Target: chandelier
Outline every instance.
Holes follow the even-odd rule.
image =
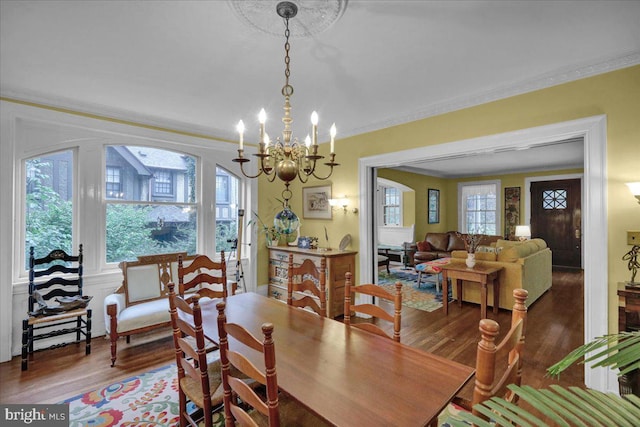
[[[244,145],[243,137],[245,128],[241,119],[238,124],[239,140],[238,157],[232,160],[239,163],[242,174],[249,178],[256,178],[263,174],[268,177],[269,182],[273,182],[277,177],[285,183],[283,194],[286,209],[291,195],[289,188],[290,182],[298,178],[302,183],[306,183],[311,176],[320,180],[326,180],[331,176],[334,166],[339,166],[335,161],[335,153],[334,149],[336,130],[335,123],[330,128],[330,150],[329,161],[323,164],[329,168],[325,176],[320,175],[316,169],[318,162],[323,160],[324,156],[318,154],[317,132],[318,116],[315,111],[311,114],[312,130],[311,137],[307,136],[304,143],[299,142],[297,138],[292,139],[291,122],[292,124],[290,98],[293,93],[293,87],[289,84],[290,68],[289,19],[296,16],[298,9],[297,5],[291,2],[285,1],[278,3],[276,8],[277,14],[285,20],[285,84],[282,88],[281,92],[285,99],[283,123],[282,140],[278,137],[275,141],[271,141],[265,130],[266,114],[263,108],[258,115],[260,126],[258,153],[252,154],[257,158],[259,171],[256,175],[247,174],[243,165],[251,160],[244,157]]]

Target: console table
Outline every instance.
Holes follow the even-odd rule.
[[[497,315],[499,308],[499,300],[500,286],[498,274],[502,267],[489,267],[477,265],[473,268],[469,268],[464,265],[456,264],[450,264],[442,266],[443,282],[443,304],[444,314],[448,315],[448,278],[452,278],[452,286],[455,281],[459,306],[462,307],[462,281],[468,281],[480,283],[481,289],[481,318],[487,318],[487,284],[492,282],[494,299],[493,304],[493,312]]]
[[[321,266],[321,258],[325,258],[326,268],[327,312],[327,317],[333,318],[343,315],[344,309],[344,296],[345,274],[350,271],[355,278],[355,259],[356,251],[332,249],[304,249],[293,247],[278,246],[269,248],[269,273],[268,296],[286,302],[287,298],[288,264],[289,254],[294,253],[293,263],[299,265],[307,258],[312,260],[318,269]]]

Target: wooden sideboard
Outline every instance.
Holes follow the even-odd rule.
[[[333,318],[343,315],[344,307],[344,297],[345,275],[348,271],[355,275],[355,259],[356,251],[341,250],[333,249],[329,250],[317,249],[304,249],[293,247],[278,246],[269,248],[269,273],[268,296],[286,302],[287,296],[288,264],[289,254],[294,254],[294,264],[299,265],[307,258],[312,260],[319,269],[323,257],[326,263],[327,316]]]
[[[640,330],[640,285],[630,286],[623,282],[618,284],[618,289],[617,293],[619,298],[619,331],[636,331]]]

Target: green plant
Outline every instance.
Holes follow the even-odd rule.
[[[252,211],[253,218],[248,222],[247,226],[260,226],[260,231],[264,234],[268,244],[275,240],[279,240],[281,236],[280,231],[274,226],[267,226],[261,219],[256,212]]]
[[[522,402],[526,402],[532,410],[510,403],[503,399],[495,397],[475,406],[475,410],[491,419],[489,422],[470,413],[461,412],[458,416],[447,420],[451,426],[467,426],[469,422],[479,426],[510,425],[531,425],[548,426],[550,422],[559,426],[589,426],[604,425],[633,427],[639,425],[640,415],[640,397],[630,394],[621,397],[614,394],[576,387],[562,387],[554,384],[548,389],[537,389],[526,386],[511,385],[507,387],[517,395]],[[577,348],[568,355],[548,369],[549,375],[557,376],[573,364],[583,359],[583,363],[595,362],[591,367],[608,367],[621,370],[618,375],[623,375],[640,368],[640,331],[606,335]]]

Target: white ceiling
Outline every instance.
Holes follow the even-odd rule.
[[[299,0],[299,16],[329,3],[347,3],[343,16],[325,31],[305,38],[291,33],[291,83],[295,90],[292,101],[295,135],[302,138],[309,132],[308,117],[314,108],[320,113],[320,141],[327,141],[330,123],[335,122],[339,132],[335,150],[340,154],[340,137],[362,133],[640,63],[640,1],[391,1]],[[226,139],[235,140],[235,124],[242,118],[248,129],[244,139],[253,141],[258,134],[257,113],[262,106],[268,113],[267,132],[276,135],[280,132],[283,100],[280,91],[284,83],[284,36],[267,35],[244,23],[227,1],[0,1],[0,87],[3,97],[49,104]],[[276,1],[266,0],[257,3],[283,32],[282,21],[274,14]],[[572,151],[567,162],[577,161]]]

